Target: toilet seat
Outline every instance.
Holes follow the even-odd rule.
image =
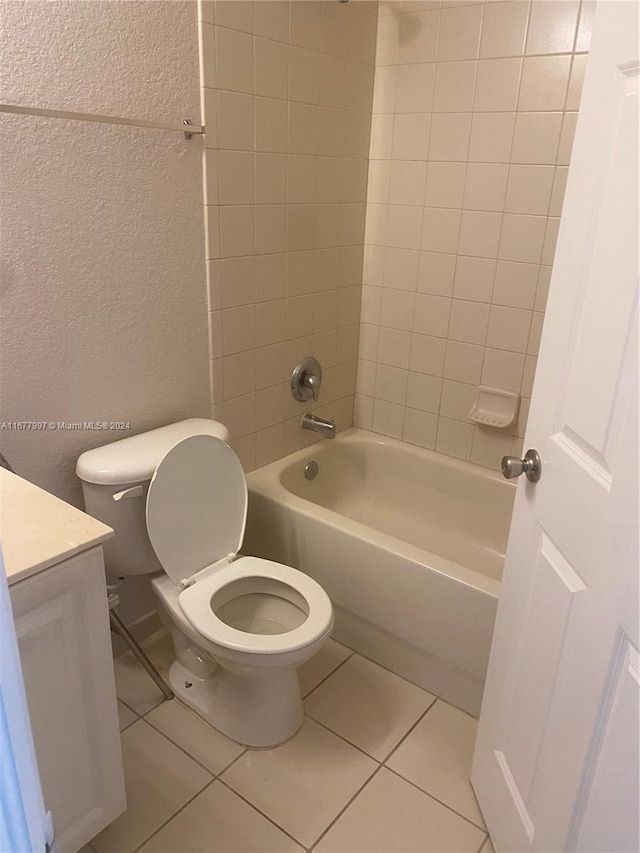
[[[238,652],[261,654],[287,653],[310,645],[332,629],[333,611],[329,597],[316,581],[292,567],[254,557],[235,558],[244,538],[248,498],[246,482],[241,464],[232,449],[222,440],[211,435],[195,435],[183,439],[168,451],[157,466],[149,486],[146,503],[146,520],[149,539],[163,569],[180,592],[177,597],[179,606],[187,620],[200,635],[216,645]],[[212,607],[213,598],[231,584],[251,577],[282,584],[291,591],[290,602],[299,596],[306,602],[307,618],[297,627],[279,634],[252,633],[232,627],[217,616]],[[282,590],[267,593],[276,598],[289,598]],[[246,588],[229,600],[252,591]],[[258,583],[255,592],[262,592]]]
[[[190,623],[204,637],[215,644],[237,651],[258,654],[283,653],[305,647],[329,631],[333,623],[333,611],[329,597],[319,584],[308,576],[289,566],[254,557],[241,557],[231,564],[207,574],[179,594],[178,603]],[[292,630],[273,635],[248,633],[234,628],[221,620],[212,609],[212,598],[228,585],[236,581],[253,577],[278,581],[300,595],[306,602],[308,614],[304,622]]]
[[[146,501],[146,522],[149,539],[162,567],[176,585],[221,560],[235,557],[243,541],[246,522],[248,498],[246,482],[240,461],[233,451],[224,441],[211,435],[200,434],[187,437],[168,450],[157,466],[150,483]]]

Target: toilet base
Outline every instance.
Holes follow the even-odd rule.
[[[203,678],[195,676],[176,659],[170,667],[169,682],[176,695],[202,718],[224,735],[242,745],[255,748],[268,748],[277,746],[292,737],[302,725],[304,713],[296,669],[285,669],[281,671],[270,669],[264,674],[242,673],[231,671],[219,666],[211,677]]]

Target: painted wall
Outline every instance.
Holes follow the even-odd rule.
[[[81,504],[80,488],[73,467],[82,450],[190,415],[206,416],[209,410],[204,231],[202,204],[201,140],[184,141],[182,134],[40,118],[0,115],[1,181],[0,421],[130,422],[130,432],[76,430],[0,431],[0,447],[19,474],[71,502]],[[197,14],[195,2],[16,2],[0,4],[0,99],[5,102],[180,123],[185,116],[200,121]]]
[[[379,13],[369,179],[361,330],[355,418],[356,425],[494,468],[503,454],[521,451],[591,27],[593,4],[571,0],[508,0],[501,2],[463,2],[380,2]],[[467,418],[479,383],[522,393],[522,407],[517,425],[505,433],[473,425]]]
[[[375,2],[282,2],[221,1],[201,4],[202,71],[206,137],[209,309],[214,416],[228,424],[233,444],[247,471],[305,446],[315,435],[301,430],[300,417],[307,410],[336,420],[339,428],[351,425],[356,374],[368,160],[376,29]],[[287,385],[296,362],[312,354],[323,364],[324,378],[318,404],[295,403]]]

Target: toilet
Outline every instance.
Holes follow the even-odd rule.
[[[178,697],[223,734],[241,744],[254,747],[272,747],[290,738],[302,724],[303,710],[296,669],[313,656],[329,637],[333,626],[333,609],[328,596],[318,583],[293,567],[254,557],[238,555],[244,537],[248,498],[246,482],[240,461],[226,442],[229,433],[221,423],[205,419],[189,419],[87,451],[80,456],[75,470],[82,482],[86,511],[115,529],[114,537],[103,544],[108,584],[130,575],[151,575],[162,621],[171,632],[176,655],[169,672],[169,683]]]

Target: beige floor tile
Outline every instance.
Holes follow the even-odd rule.
[[[214,774],[218,774],[245,750],[245,749],[224,736],[177,700],[162,702],[144,718]]]
[[[314,848],[315,853],[399,853],[475,853],[482,842],[485,833],[386,769],[382,768],[366,786],[328,832]]]
[[[469,780],[477,727],[477,721],[463,712],[439,700],[387,761],[387,765],[404,777],[480,826],[484,827],[484,822]]]
[[[326,643],[318,653],[298,669],[298,674],[302,696],[306,696],[314,688],[346,659],[353,654],[352,650],[331,639]]]
[[[381,762],[384,759],[436,698],[430,694],[356,653],[311,694],[305,701],[307,713]]]
[[[122,702],[118,699],[117,705],[120,731],[122,731],[138,719],[138,715]]]
[[[117,696],[139,714],[143,715],[161,702],[163,697],[161,692],[130,651],[128,651],[114,659],[114,665]],[[156,667],[166,679],[169,667],[173,661],[175,656],[170,636],[166,632],[162,631],[153,635],[143,642],[143,647]]]
[[[183,805],[211,781],[212,776],[151,726],[143,720],[139,720],[124,731],[121,735],[127,799],[127,810],[90,842],[98,853],[129,853],[134,850],[174,814]]]
[[[249,750],[222,774],[221,778],[305,846],[310,847],[376,768],[374,761],[312,720],[307,718],[301,730],[291,741],[273,750]]]
[[[220,782],[215,781],[201,793],[142,847],[140,853],[297,853],[303,849],[271,823],[258,812]]]

